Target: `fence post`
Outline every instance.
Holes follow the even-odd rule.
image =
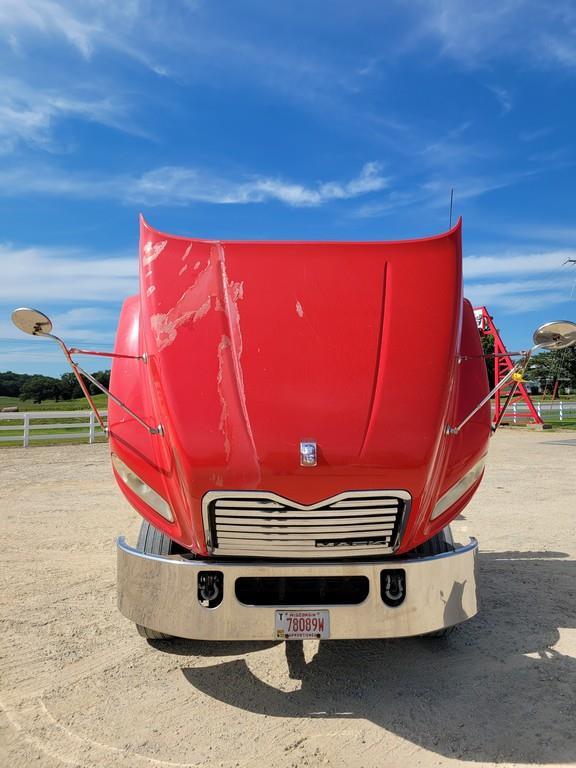
[[[30,421],[29,413],[24,413],[23,434],[23,448],[29,447],[30,429],[29,431]]]
[[[540,418],[541,418],[541,408],[540,401],[538,401],[536,405],[537,405],[537,413]]]
[[[89,443],[92,444],[95,442],[95,423],[94,412],[90,410],[89,419]]]
[[[563,403],[561,400],[559,403],[559,419],[561,423],[563,420]]]
[[[513,421],[515,425],[517,422],[517,407],[516,403],[513,403]]]

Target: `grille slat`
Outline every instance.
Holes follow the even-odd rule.
[[[334,550],[324,551],[314,547],[235,547],[233,553],[228,550],[219,550],[219,554],[228,556],[243,557],[257,557],[295,560],[300,559],[317,559],[333,557],[341,558],[375,556],[385,554],[390,554],[390,549],[381,546],[342,548],[338,547]]]
[[[272,541],[273,540],[278,542],[289,541],[314,542],[319,539],[344,539],[370,537],[389,538],[390,531],[384,532],[377,528],[349,531],[336,531],[324,530],[318,533],[313,533],[291,532],[288,533],[273,531],[262,533],[257,533],[250,531],[235,532],[233,531],[219,531],[218,538],[220,542],[226,539],[244,539]]]
[[[402,525],[410,503],[410,495],[404,491],[355,491],[343,493],[309,506],[289,500],[274,493],[259,492],[212,491],[203,497],[203,510],[208,546],[213,553],[223,555],[304,558],[347,557],[392,553],[397,545]]]
[[[364,532],[372,530],[384,531],[382,530],[391,531],[395,528],[393,523],[388,523],[379,525],[377,520],[361,524],[345,524],[331,525],[327,523],[323,525],[316,524],[306,525],[299,524],[295,525],[280,524],[276,522],[271,522],[267,525],[254,525],[224,524],[218,523],[218,531],[222,533],[240,531],[254,533],[265,533],[274,532],[280,534],[292,532],[315,536],[317,533],[342,532],[348,535],[353,531]]]
[[[234,509],[246,507],[261,509],[276,509],[281,508],[284,506],[278,503],[264,500],[260,502],[254,500],[250,501],[235,500],[233,501],[216,501],[214,505],[218,508],[227,508]]]
[[[258,547],[258,552],[299,552],[306,553],[306,557],[314,557],[318,550],[311,541],[306,544],[293,541],[282,544],[269,543]],[[234,544],[234,549],[238,549],[244,552],[254,552],[254,542],[249,540],[243,541],[236,541],[228,543]],[[371,547],[367,545],[357,546],[363,551],[370,549],[381,550],[382,544],[373,544]],[[378,541],[382,541],[382,537],[378,537]],[[342,549],[346,548],[342,545]]]
[[[316,509],[304,510],[283,507],[269,512],[261,509],[256,510],[252,510],[245,508],[240,509],[236,514],[232,509],[221,510],[218,508],[214,509],[215,516],[219,518],[226,517],[246,517],[248,518],[255,517],[263,519],[270,519],[301,518],[305,519],[318,518],[323,519],[327,517],[332,518],[353,518],[357,516],[376,515],[386,516],[396,519],[397,513],[397,508],[388,508],[390,507],[369,509],[363,508],[356,510],[351,509],[347,510]]]
[[[397,500],[392,500],[388,503],[376,498],[369,499],[350,501],[342,501],[334,503],[330,508],[333,509],[351,509],[368,508],[372,507],[377,508],[387,507],[394,508],[397,506]]]

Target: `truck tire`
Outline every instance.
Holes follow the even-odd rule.
[[[429,557],[448,552],[455,551],[454,542],[450,526],[446,526],[445,528],[430,539],[417,547],[410,553],[420,557]]]
[[[147,554],[166,555],[173,554],[177,545],[163,533],[156,529],[148,522],[144,520],[141,525],[136,547],[138,550]],[[139,635],[149,640],[160,641],[173,640],[173,636],[158,631],[136,624]]]

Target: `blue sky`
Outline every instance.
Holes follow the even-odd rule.
[[[450,187],[455,189],[455,215],[463,215],[466,292],[473,302],[488,305],[510,347],[526,347],[535,325],[554,318],[576,319],[576,265],[564,263],[576,257],[576,6],[573,1],[449,0],[330,1],[274,3],[257,0],[125,0],[120,4],[101,0],[0,0],[0,370],[61,374],[66,364],[49,342],[24,338],[9,323],[13,306],[34,305],[54,317],[56,329],[72,344],[111,348],[121,299],[135,290],[139,210],[157,228],[177,234],[215,238],[343,239],[398,239],[432,234],[447,229]]]

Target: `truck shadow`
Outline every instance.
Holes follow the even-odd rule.
[[[284,692],[258,679],[243,659],[181,670],[190,684],[210,697],[250,712],[280,717],[319,718],[364,718],[428,750],[461,760],[530,763],[571,763],[576,760],[576,739],[574,735],[576,676],[576,562],[561,552],[506,552],[479,554],[479,590],[482,601],[480,614],[444,639],[420,638],[389,641],[328,641],[320,644],[318,652],[307,664],[300,643],[287,643],[287,673],[301,680],[301,690]],[[269,646],[269,644],[244,644],[244,652]]]

